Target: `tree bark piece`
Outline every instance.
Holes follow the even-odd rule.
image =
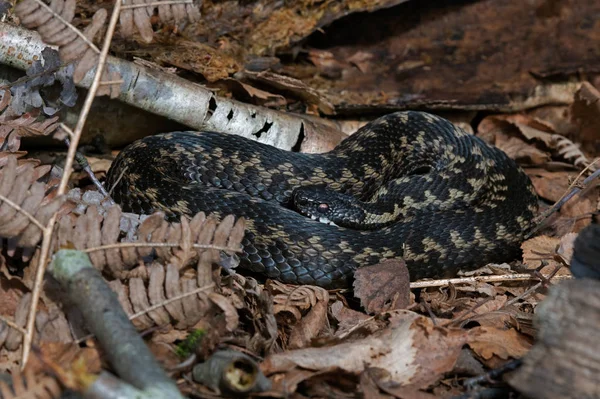
[[[515,388],[530,398],[600,398],[600,386],[597,382],[600,372],[600,352],[597,348],[600,337],[600,281],[583,279],[565,282],[552,288],[548,297],[538,306],[536,321],[539,326],[538,340],[532,349],[523,359],[524,365],[508,378],[508,382]]]

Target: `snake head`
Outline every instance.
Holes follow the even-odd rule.
[[[362,217],[362,211],[354,205],[355,199],[351,196],[339,193],[321,186],[309,186],[298,188],[294,190],[292,197],[293,204],[296,210],[305,216],[309,217],[322,223],[344,227],[354,227],[354,222]]]

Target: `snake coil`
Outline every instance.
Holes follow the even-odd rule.
[[[247,219],[247,231],[244,238],[241,267],[266,277],[293,284],[313,284],[328,288],[349,287],[355,268],[400,256],[406,261],[412,279],[446,277],[493,262],[510,261],[519,255],[520,244],[529,229],[537,209],[537,198],[529,178],[505,153],[439,117],[423,112],[396,112],[370,122],[329,152],[320,155],[289,152],[238,136],[207,132],[176,132],[147,137],[130,145],[117,156],[108,173],[106,184],[116,201],[126,211],[144,214],[162,210],[170,220],[203,211],[221,216],[231,214]],[[333,209],[340,196],[351,200],[342,213],[348,216],[344,226],[328,225],[301,214],[296,208],[316,203],[317,209],[299,211],[322,221],[331,222],[315,213]],[[302,199],[312,192],[317,198]]]

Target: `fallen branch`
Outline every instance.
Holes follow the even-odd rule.
[[[214,131],[239,135],[266,143],[285,150],[291,150],[301,138],[301,134],[319,138],[325,142],[338,142],[345,136],[330,124],[317,119],[294,115],[215,96],[210,90],[174,75],[151,69],[113,57],[108,57],[107,62],[111,69],[121,75],[123,81],[118,99],[128,104],[184,124],[193,129]],[[0,36],[3,40],[0,44],[0,62],[23,70],[27,68],[34,58],[39,56],[45,46],[37,33],[4,23],[0,23]],[[95,71],[93,67],[77,85],[88,89],[91,85]],[[313,145],[317,150],[320,145]],[[8,51],[9,47],[15,50]]]
[[[116,295],[105,281],[100,273],[93,266],[87,254],[74,250],[60,250],[55,254],[50,271],[65,290],[67,296],[71,302],[77,306],[84,318],[88,327],[97,338],[109,362],[123,380],[152,397],[182,398],[176,384],[167,376],[142,339],[121,306]]]

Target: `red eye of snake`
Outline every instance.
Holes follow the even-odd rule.
[[[329,209],[329,208],[328,204],[324,203],[322,203],[318,205],[317,210],[321,213],[326,213]]]

